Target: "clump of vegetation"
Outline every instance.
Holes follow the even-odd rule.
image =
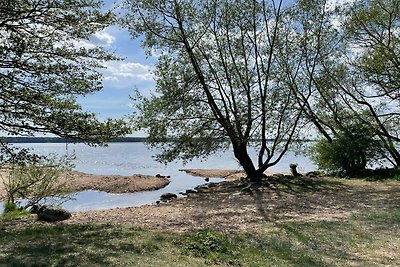
[[[381,142],[375,138],[375,135],[372,130],[359,124],[355,124],[339,132],[331,142],[325,139],[317,141],[315,145],[311,149],[311,157],[321,170],[332,173],[350,175],[357,175],[365,171],[367,164],[373,165],[379,163],[385,156]]]
[[[221,233],[211,230],[202,230],[189,235],[184,238],[182,251],[185,253],[191,254],[197,257],[202,257],[215,262],[225,261],[228,258],[232,258],[233,251],[231,243],[227,236]]]
[[[3,212],[0,217],[4,219],[13,219],[31,215],[29,214],[31,213],[24,208],[18,208],[16,204],[17,203],[9,202],[8,201],[4,203],[4,208]]]
[[[44,201],[45,197],[53,197],[60,200],[60,202],[65,200],[65,182],[61,182],[61,174],[70,169],[70,159],[66,158],[57,159],[53,156],[48,158],[42,158],[36,161],[29,163],[12,164],[8,166],[9,172],[2,177],[7,196],[7,200],[5,206],[4,213],[27,209]],[[23,202],[19,199],[25,199]]]

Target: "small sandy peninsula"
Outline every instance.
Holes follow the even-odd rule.
[[[77,192],[85,190],[93,190],[104,191],[110,193],[131,193],[141,191],[157,190],[166,186],[171,182],[168,178],[161,176],[152,176],[136,174],[130,176],[112,175],[100,175],[90,174],[74,171],[63,174],[60,178],[61,183],[65,184],[67,192]],[[0,178],[0,200],[4,200],[6,197],[6,193],[3,181]],[[0,177],[4,177],[7,175],[7,171],[3,170],[0,173]]]

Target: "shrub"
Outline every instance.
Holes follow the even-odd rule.
[[[10,201],[6,201],[5,203],[4,201],[4,207],[3,214],[10,212],[16,211],[17,210],[17,206],[16,203]]]
[[[372,130],[359,124],[357,124],[347,128],[347,129],[338,132],[334,139],[330,143],[326,139],[317,141],[311,149],[311,159],[317,164],[319,169],[329,172],[339,173],[343,173],[347,175],[353,175],[358,174],[364,170],[368,164],[373,164],[377,163],[384,158],[384,150],[380,141],[376,139]]]
[[[8,166],[8,172],[3,178],[2,176],[7,195],[7,202],[10,205],[15,205],[17,209],[30,207],[40,202],[45,198],[49,196],[59,197],[61,200],[64,193],[65,184],[60,180],[60,175],[68,169],[69,160],[63,160],[52,158],[47,159],[40,159],[39,161],[26,164],[16,164]],[[26,199],[23,207],[18,207],[17,199]]]

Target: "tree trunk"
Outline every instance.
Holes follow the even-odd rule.
[[[258,169],[256,169],[247,151],[247,146],[244,144],[243,144],[236,146],[234,144],[234,154],[236,158],[239,162],[245,172],[251,183],[261,183],[261,180],[263,176],[263,172]]]

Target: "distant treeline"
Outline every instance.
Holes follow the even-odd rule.
[[[59,137],[0,137],[0,141],[1,140],[6,143],[75,143],[77,142],[71,139]],[[118,137],[120,138],[115,138],[109,141],[110,142],[144,142],[146,141],[146,137]],[[292,140],[295,142],[312,142],[315,140],[304,139],[302,140]],[[267,142],[272,142],[273,140],[268,139]],[[172,143],[174,140],[172,137],[170,140]],[[225,141],[229,141],[227,137]],[[253,141],[260,141],[255,139]]]
[[[74,141],[70,139],[66,138],[58,137],[0,137],[5,143],[73,143]],[[111,140],[110,142],[143,142],[147,139],[144,137],[119,137],[121,138],[116,138]]]

